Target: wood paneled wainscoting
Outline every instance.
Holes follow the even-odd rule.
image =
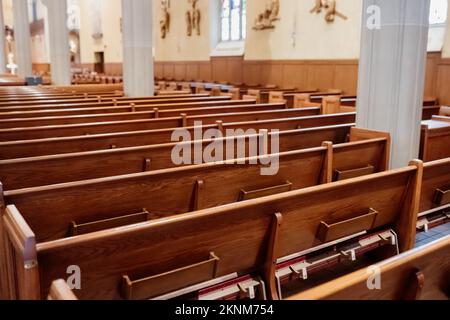
[[[207,61],[178,61],[174,62],[162,61],[155,62],[155,74],[157,78],[171,79],[179,81],[188,80],[198,80],[222,82],[228,82],[234,84],[242,83],[251,84],[273,84],[283,87],[316,88],[323,90],[334,88],[339,88],[344,90],[346,94],[356,94],[358,71],[358,60],[245,60],[241,57],[217,57]]]
[[[283,87],[316,88],[323,90],[334,88],[343,89],[346,94],[352,95],[357,93],[358,65],[358,60],[265,60],[257,61],[245,60],[241,57],[217,57],[207,61],[181,61],[173,62],[161,61],[155,62],[155,75],[159,78],[171,79],[180,81],[185,80],[199,80],[235,83],[260,84],[273,84]],[[438,98],[441,104],[450,104],[450,92],[448,88],[450,81],[450,58],[443,58],[440,52],[428,54],[426,75],[425,96]]]
[[[425,91],[425,96],[434,97],[438,98],[440,104],[450,105],[450,90],[449,86],[450,82],[450,58],[442,58],[441,52],[434,53],[428,53],[426,76]]]

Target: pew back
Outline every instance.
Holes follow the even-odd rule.
[[[378,212],[374,221],[367,231],[392,226],[399,236],[401,251],[410,250],[414,244],[418,204],[417,194],[420,187],[421,167],[418,162],[416,165],[390,172],[282,194],[174,217],[57,241],[42,243],[32,246],[35,266],[27,269],[28,277],[38,281],[19,290],[19,297],[41,298],[41,290],[46,295],[53,279],[64,276],[68,265],[78,265],[83,271],[83,288],[75,294],[82,299],[123,299],[121,292],[123,277],[135,280],[151,276],[153,284],[148,287],[147,298],[189,285],[235,273],[242,275],[258,272],[266,282],[270,298],[277,298],[275,283],[275,260],[279,258],[319,245],[320,241],[315,237],[322,221],[349,223],[372,207]],[[20,214],[14,206],[9,206],[3,221],[20,221]],[[182,269],[189,278],[177,277],[175,282],[167,283],[161,282],[167,274],[177,275]],[[17,231],[5,223],[7,239],[14,239]],[[17,283],[22,283],[23,262],[16,266]],[[198,265],[211,266],[212,273],[198,271]],[[146,298],[145,292],[138,298]],[[31,233],[27,239],[34,237]]]

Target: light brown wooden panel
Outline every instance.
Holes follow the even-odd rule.
[[[181,63],[176,63],[174,66],[174,79],[178,81],[182,81],[186,79],[186,66],[187,64],[183,62],[179,62]]]
[[[236,57],[238,58],[228,60],[228,66],[227,81],[231,83],[238,83],[242,82],[242,68],[243,58],[241,57]]]
[[[159,63],[155,63],[154,65],[154,69],[155,77],[159,79],[162,78],[163,78],[164,73],[163,72],[163,65]]]
[[[430,53],[427,58],[426,73],[425,85],[424,94],[427,97],[435,97],[437,93],[436,87],[437,81],[438,64],[441,57],[441,53]]]
[[[303,88],[308,85],[308,69],[306,65],[291,63],[283,63],[283,78],[282,87],[294,87]]]
[[[193,64],[187,63],[186,66],[186,80],[191,81],[189,80],[193,80],[194,81],[199,79],[199,65],[197,64],[191,63]]]
[[[228,66],[228,62],[226,58],[213,58],[211,61],[212,76],[214,81],[222,82],[224,81],[228,81],[228,72],[227,70]]]
[[[316,87],[323,91],[334,87],[334,77],[335,65],[331,64],[313,64],[308,66],[308,82],[312,87]]]
[[[283,75],[284,77],[283,68],[283,64],[278,62],[273,62],[268,69],[268,74],[267,83],[270,84],[280,84],[280,86],[283,82]]]
[[[164,74],[164,78],[169,80],[174,78],[174,65],[169,63],[163,65]]]
[[[196,79],[198,80],[200,79],[206,81],[212,81],[212,70],[210,62],[205,62],[207,63],[200,63],[199,66],[199,79]]]
[[[439,103],[442,104],[450,104],[450,90],[448,89],[448,85],[450,81],[450,59],[444,59],[446,60],[441,60],[438,65],[437,80],[437,96],[439,99]]]
[[[344,64],[340,65],[340,64],[336,65],[334,75],[334,88],[342,89],[344,92],[344,94],[351,95],[356,95],[357,90],[358,74],[358,64],[356,63],[354,64]]]

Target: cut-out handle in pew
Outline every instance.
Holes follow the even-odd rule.
[[[152,219],[151,214],[144,209],[142,212],[134,214],[122,216],[114,218],[102,220],[95,221],[87,223],[79,224],[75,222],[71,222],[70,235],[72,236],[76,236],[90,233],[124,226],[139,223],[148,221]]]
[[[448,204],[450,204],[450,187],[446,187],[444,188],[440,188],[436,189],[435,195],[434,198],[434,203],[438,206],[442,206]]]
[[[321,222],[318,230],[317,237],[322,243],[327,243],[336,240],[361,232],[369,230],[373,227],[378,211],[371,208],[366,213],[357,217],[345,220],[340,222],[329,224],[323,221]]]
[[[293,185],[291,182],[287,181],[287,182],[281,185],[271,187],[247,191],[249,190],[241,190],[240,193],[238,201],[244,201],[259,198],[273,195],[291,191],[293,190]]]
[[[335,170],[335,181],[340,181],[358,177],[375,173],[375,168],[376,167],[369,165],[368,166],[360,168],[347,170]]]
[[[181,268],[149,277],[140,279],[133,280],[127,275],[123,276],[122,283],[122,297],[126,300],[142,300],[149,299],[174,291],[197,284],[212,280],[212,279],[216,278],[218,265],[220,260],[214,253],[210,253],[209,258],[204,261]]]

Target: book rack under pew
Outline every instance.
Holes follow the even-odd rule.
[[[450,235],[430,244],[420,247],[367,268],[352,273],[330,282],[293,296],[288,300],[446,300],[450,300]]]

